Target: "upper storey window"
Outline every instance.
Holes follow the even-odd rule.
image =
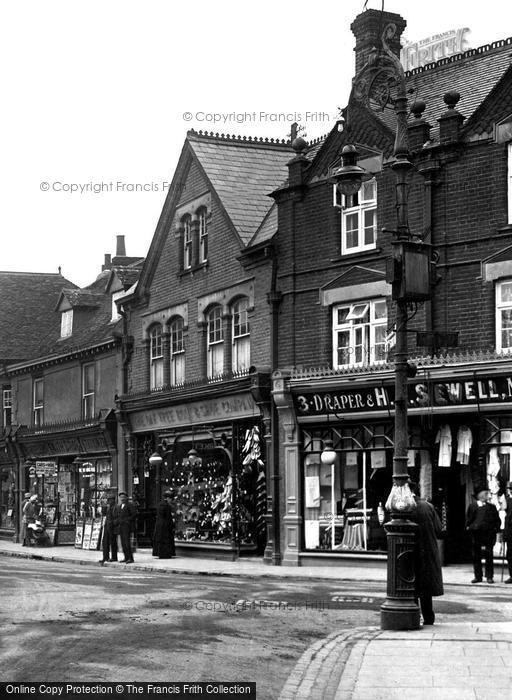
[[[68,337],[72,334],[73,318],[73,309],[68,309],[70,310],[63,311],[61,315],[61,332],[60,337],[63,338]]]
[[[208,257],[208,217],[206,208],[199,209],[198,216],[199,256],[199,263],[203,263],[207,261]]]
[[[341,246],[342,254],[346,254],[368,250],[376,247],[377,214],[377,184],[375,178],[363,183],[359,192],[349,196],[343,196],[342,221],[342,241]]]
[[[244,297],[236,301],[232,307],[232,339],[233,343],[232,364],[233,371],[237,372],[248,369],[250,365],[250,326],[248,316],[248,312],[249,302],[248,298]]]
[[[192,222],[191,217],[188,215],[183,218],[182,222],[183,226],[183,265],[184,269],[191,269],[193,262],[193,251],[192,228]]]
[[[355,365],[364,365],[386,360],[387,312],[386,300],[382,299],[357,302],[333,307],[333,366],[337,368]]]
[[[184,318],[178,317],[171,322],[170,327],[170,337],[171,383],[173,386],[182,385],[185,381],[185,357],[184,334]]]
[[[163,387],[163,365],[164,361],[163,354],[163,345],[162,326],[158,324],[151,329],[150,336],[150,389],[158,389]]]
[[[212,307],[207,316],[207,374],[209,378],[217,377],[223,373],[224,355],[224,336],[222,324],[222,308],[220,305]]]
[[[512,352],[512,280],[506,280],[496,284],[496,351]]]

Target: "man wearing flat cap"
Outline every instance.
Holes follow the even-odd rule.
[[[508,482],[506,486],[506,514],[504,523],[503,538],[504,543],[506,543],[506,554],[509,574],[509,578],[504,582],[507,584],[512,584],[512,482]]]
[[[472,542],[474,577],[472,583],[482,583],[482,549],[484,550],[485,564],[485,575],[488,583],[494,583],[494,573],[493,550],[497,533],[500,529],[501,523],[496,507],[488,502],[489,492],[486,486],[476,487],[474,494],[475,502],[469,505],[466,517],[466,528],[472,536]]]

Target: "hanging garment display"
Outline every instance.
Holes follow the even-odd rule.
[[[468,426],[463,425],[459,427],[457,435],[457,450],[456,461],[463,465],[469,465],[469,460],[470,450],[472,445],[473,439],[471,431]]]
[[[419,451],[420,465],[419,485],[421,494],[424,499],[430,499],[432,496],[432,464],[430,454],[428,450],[424,449]]]
[[[320,506],[320,491],[319,476],[306,476],[305,479],[305,501],[306,508],[316,508]]]
[[[438,431],[435,442],[439,444],[439,448],[438,467],[451,467],[452,449],[452,438],[450,426],[446,423]]]
[[[487,458],[487,483],[491,498],[490,500],[498,509],[499,505],[498,501],[499,485],[498,477],[500,470],[500,464],[498,452],[498,447],[494,447],[489,450]]]

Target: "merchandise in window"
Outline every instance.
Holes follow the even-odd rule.
[[[333,307],[333,364],[335,368],[357,365],[364,365],[385,361],[389,343],[387,331],[387,309],[386,300],[372,300]]]
[[[512,279],[498,283],[496,286],[496,348],[498,352],[508,352],[512,351]]]
[[[377,217],[377,189],[376,180],[372,179],[362,184],[361,190],[353,195],[344,196],[344,205],[342,211],[342,241],[341,250],[342,254],[352,253],[371,249],[376,247]]]

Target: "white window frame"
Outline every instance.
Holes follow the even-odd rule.
[[[180,317],[174,319],[170,325],[170,350],[171,372],[171,386],[179,386],[185,384],[185,357],[184,334],[184,319]]]
[[[37,427],[43,425],[44,415],[44,378],[38,378],[33,380],[33,425]],[[38,387],[42,387],[39,393]]]
[[[2,391],[2,399],[3,421],[3,427],[7,426],[11,424],[12,416],[12,389],[9,387],[4,387]]]
[[[364,366],[383,363],[387,360],[381,356],[380,348],[386,352],[390,345],[390,337],[387,333],[387,326],[388,322],[386,300],[385,298],[375,298],[375,299],[338,304],[332,308],[333,368],[340,368],[354,366]],[[338,352],[340,347],[347,347],[348,362],[339,362]],[[348,333],[348,345],[339,346],[339,334]],[[376,309],[382,309],[382,304],[385,304],[386,316],[376,317]],[[340,323],[338,313],[345,308],[348,312],[346,318]],[[367,310],[362,314],[363,309],[359,307],[363,307]]]
[[[150,390],[157,390],[163,388],[163,364],[164,360],[163,349],[163,330],[161,324],[157,324],[151,328],[149,336],[149,351],[150,373]]]
[[[232,306],[232,342],[233,346],[232,353],[232,372],[240,372],[249,369],[250,363],[250,324],[248,316],[249,300],[246,296],[235,301]]]
[[[95,363],[88,363],[83,365],[82,366],[82,419],[87,420],[94,418],[95,410],[95,392],[96,378]],[[92,390],[87,381],[87,372],[92,369]]]
[[[207,262],[208,256],[208,214],[206,208],[201,208],[198,213],[199,244],[199,258],[201,264]]]
[[[61,312],[61,330],[60,337],[64,338],[68,337],[72,335],[73,321],[73,309],[69,309]]]
[[[223,374],[224,370],[224,339],[222,306],[215,306],[208,312],[207,319],[207,332],[206,336],[207,346],[207,374],[208,378],[214,378]]]
[[[496,352],[507,353],[507,354],[512,352],[512,279],[508,278],[496,283],[496,293],[495,300],[496,314],[495,318],[496,338]],[[502,311],[510,311],[511,320],[510,331],[509,333],[510,337],[509,344],[503,344],[503,336],[504,330],[502,320]],[[511,300],[502,301],[502,291],[507,284],[511,289]]]
[[[183,265],[184,269],[191,269],[193,261],[193,247],[192,224],[191,215],[186,215],[183,219]]]
[[[377,238],[377,187],[376,178],[372,179],[362,184],[360,191],[354,195],[350,196],[343,196],[343,204],[341,214],[342,223],[341,250],[342,255],[343,255],[375,249]],[[358,224],[357,229],[350,229],[350,232],[357,231],[357,245],[348,245],[348,240],[349,231],[347,226],[349,217],[356,216]],[[373,240],[369,243],[364,243],[365,233],[365,221],[366,213],[373,213]],[[370,187],[372,188],[373,196],[368,198],[367,194]]]

